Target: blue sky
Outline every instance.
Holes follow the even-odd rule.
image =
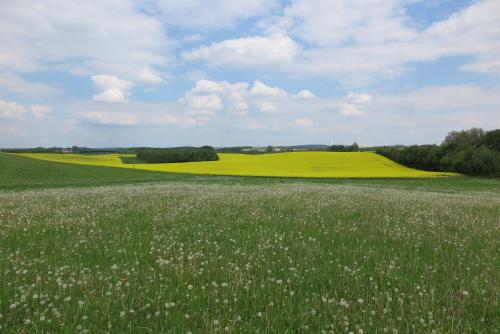
[[[448,131],[474,127],[500,128],[500,1],[408,0],[245,0],[192,0],[188,1],[156,0],[63,1],[59,0],[5,0],[0,3],[0,147],[57,146],[165,146],[198,145],[230,146],[243,145],[288,145],[313,143],[377,145],[439,143]]]

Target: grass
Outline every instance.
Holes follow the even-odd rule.
[[[157,164],[146,164],[142,163],[132,164],[127,160],[134,157],[130,155],[109,154],[103,155],[54,154],[46,153],[22,154],[23,156],[50,161],[89,165],[139,169],[144,170],[212,175],[261,176],[284,177],[329,178],[419,178],[452,176],[457,175],[452,173],[428,172],[409,168],[396,163],[382,156],[369,152],[351,152],[347,153],[331,152],[291,152],[287,153],[254,155],[219,153],[220,160],[216,161],[181,163]]]
[[[276,184],[272,185],[224,185],[169,182],[159,185],[133,185],[0,193],[0,321],[2,333],[63,332],[94,333],[187,333],[228,332],[295,333],[348,332],[433,333],[496,333],[499,327],[499,236],[500,199],[486,194],[465,195],[339,185]]]
[[[500,181],[495,179],[447,178],[399,179],[297,179],[190,175],[59,163],[0,154],[0,248],[0,333],[7,333],[220,333],[385,333],[498,333],[500,326],[500,242]]]

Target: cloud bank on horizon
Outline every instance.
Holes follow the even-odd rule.
[[[438,143],[449,130],[475,127],[500,128],[500,0],[465,1],[407,0],[232,0],[194,0],[190,1],[156,0],[65,1],[59,0],[3,0],[0,4],[0,147],[57,146],[165,146],[198,145],[230,146],[243,145],[286,145],[312,143],[349,143],[356,141],[363,145]]]

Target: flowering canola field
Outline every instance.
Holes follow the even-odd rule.
[[[110,154],[96,155],[60,154],[33,153],[20,155],[49,161],[89,165],[139,169],[144,170],[183,173],[219,175],[250,176],[295,177],[328,178],[422,178],[450,176],[457,175],[452,173],[429,172],[408,168],[375,153],[369,152],[289,152],[287,153],[280,153],[256,155],[236,154],[219,154],[220,160],[216,161],[160,164],[150,164],[140,163],[136,164],[124,163],[120,157],[133,157],[133,155]]]

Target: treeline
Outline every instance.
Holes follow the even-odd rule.
[[[185,162],[208,161],[216,161],[220,159],[213,148],[209,146],[204,146],[200,148],[187,148],[153,149],[142,149],[137,151],[137,160],[150,163],[166,163]]]
[[[64,149],[59,147],[51,147],[47,148],[41,147],[37,147],[35,148],[6,148],[0,149],[1,152],[12,153],[62,153]]]
[[[359,145],[355,142],[351,145],[332,145],[327,148],[327,151],[334,152],[357,152],[360,150]]]
[[[453,131],[448,134],[441,145],[416,145],[403,148],[378,148],[376,152],[390,159],[409,167],[431,171],[456,172],[468,175],[485,176],[500,176],[500,129],[487,132],[481,129],[474,128],[469,130],[459,131]]]
[[[88,154],[104,154],[115,153],[130,154],[136,152],[137,148],[93,148],[73,146],[71,147],[50,147],[46,148],[42,147],[28,148],[6,148],[0,149],[0,152],[13,153],[65,153]]]

